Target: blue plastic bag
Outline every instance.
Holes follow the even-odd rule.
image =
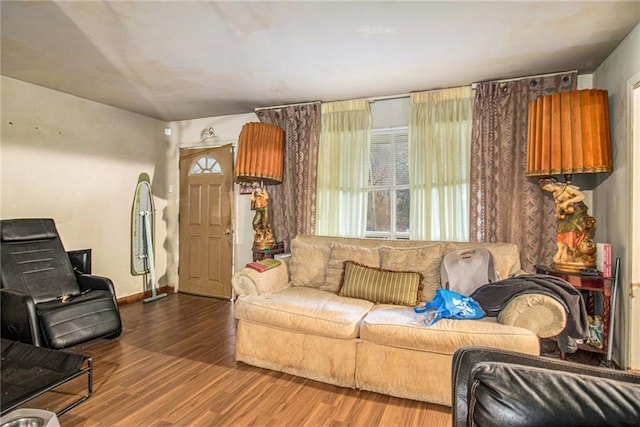
[[[432,325],[442,318],[457,319],[478,319],[483,318],[485,314],[478,302],[471,298],[456,292],[445,289],[437,289],[434,298],[423,307],[414,307],[415,313],[424,313],[424,323],[428,326]]]

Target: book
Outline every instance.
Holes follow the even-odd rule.
[[[260,272],[263,272],[276,267],[281,264],[281,261],[269,258],[268,258],[258,261],[251,262],[246,265],[246,267],[252,268]]]
[[[603,277],[608,278],[613,277],[612,252],[611,244],[605,243],[597,243],[596,246],[597,251],[596,254],[596,269],[601,272]]]

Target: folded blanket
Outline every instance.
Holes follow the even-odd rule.
[[[555,276],[540,274],[532,274],[528,275],[522,275],[490,283],[482,286],[472,293],[471,297],[477,301],[483,309],[487,316],[494,317],[515,297],[522,294],[535,293],[547,294],[557,300],[565,306],[567,313],[567,323],[564,330],[558,337],[558,344],[561,350],[566,353],[574,353],[577,349],[576,340],[583,340],[587,338],[589,333],[589,326],[586,307],[581,293],[568,282]]]

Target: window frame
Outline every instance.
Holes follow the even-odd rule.
[[[389,172],[393,178],[390,184],[378,185],[372,185],[371,180],[369,183],[367,201],[370,197],[370,194],[374,191],[389,191],[390,231],[370,231],[365,229],[365,238],[378,238],[398,240],[408,240],[410,235],[409,230],[405,231],[396,231],[397,221],[397,191],[402,190],[410,191],[410,185],[407,179],[407,184],[396,184],[397,168],[398,162],[395,156],[396,150],[392,150],[393,161],[388,163],[391,167]],[[396,135],[403,135],[408,156],[408,126],[404,125],[398,126],[375,128],[371,129],[371,145],[387,143],[398,144],[403,141],[394,141],[397,139]],[[378,140],[377,142],[375,137],[380,134],[390,136],[386,141]],[[407,161],[407,177],[409,164]],[[369,210],[367,207],[367,215]]]

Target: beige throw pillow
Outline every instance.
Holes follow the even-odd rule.
[[[291,257],[289,262],[290,280],[292,286],[319,288],[323,286],[325,282],[325,275],[331,247],[323,245],[317,245],[305,243],[294,238],[291,242]]]
[[[375,303],[413,306],[418,304],[422,277],[421,273],[405,271],[401,272],[369,267],[349,261],[344,262],[344,277],[339,295],[348,297],[365,299]]]
[[[344,270],[344,261],[352,261],[372,267],[380,267],[380,256],[377,248],[369,248],[335,243],[331,243],[331,251],[327,267],[325,281],[321,289],[327,291],[337,293],[339,289],[341,280]]]
[[[440,288],[440,265],[443,254],[443,244],[439,243],[435,243],[427,246],[412,248],[402,248],[380,247],[381,262],[380,267],[388,270],[405,271],[413,271],[421,273],[423,277],[423,283],[421,301],[429,301],[434,297],[436,289]]]

